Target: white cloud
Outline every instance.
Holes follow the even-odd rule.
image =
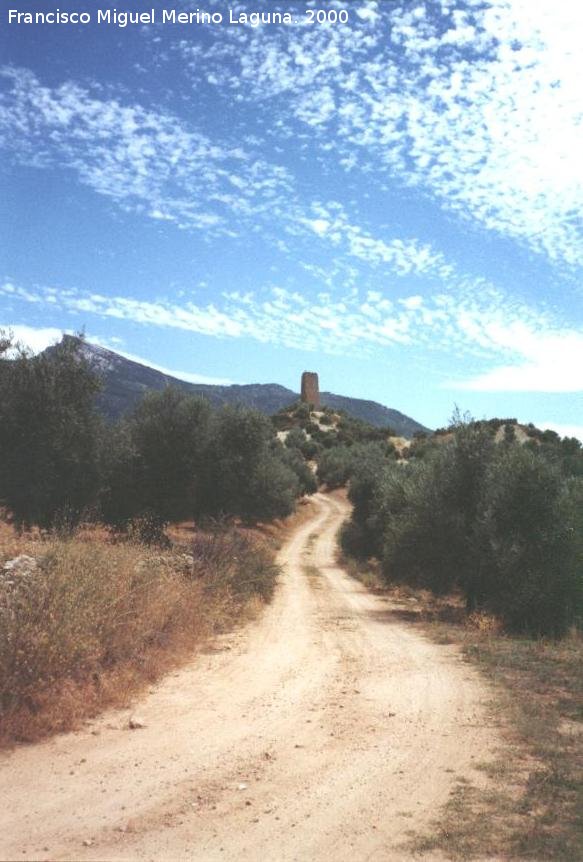
[[[54,88],[45,87],[29,70],[5,67],[0,72],[9,89],[0,96],[0,131],[5,149],[9,149],[17,162],[39,168],[65,168],[75,173],[81,183],[122,206],[160,221],[172,222],[180,227],[204,231],[208,234],[231,235],[243,223],[273,214],[283,207],[290,193],[290,179],[285,169],[227,142],[215,142],[172,115],[148,110],[137,104],[123,104],[119,99],[103,99],[98,88],[89,89],[71,81]]]
[[[583,376],[580,371],[583,366],[583,330],[534,327],[519,320],[505,323],[499,320],[493,320],[484,327],[484,336],[503,351],[510,352],[514,362],[498,366],[487,372],[471,379],[450,384],[455,388],[477,391],[535,392],[553,392],[558,393],[583,392]]]
[[[488,371],[444,384],[449,388],[483,391],[583,392],[583,331],[561,325],[547,313],[506,299],[486,284],[460,294],[439,293],[421,298],[417,293],[394,300],[381,291],[351,288],[342,294],[325,290],[313,298],[278,286],[262,293],[230,291],[214,302],[203,304],[165,300],[150,301],[131,297],[81,293],[73,290],[35,289],[0,283],[0,295],[7,289],[11,299],[41,305],[48,302],[70,314],[124,320],[158,328],[177,329],[218,338],[247,338],[264,343],[336,355],[387,356],[392,349],[437,352],[465,368],[487,367]]]
[[[431,274],[447,280],[454,271],[438,251],[416,239],[396,236],[378,237],[365,227],[355,223],[343,205],[335,201],[300,204],[291,175],[285,170],[235,146],[214,142],[169,114],[149,111],[139,105],[101,97],[92,90],[72,82],[53,88],[44,87],[31,71],[4,67],[0,72],[9,88],[0,98],[0,130],[4,135],[4,147],[10,149],[14,160],[41,168],[65,168],[74,172],[81,183],[122,206],[158,222],[221,237],[237,235],[242,227],[256,232],[258,227],[277,244],[286,232],[296,243],[294,255],[298,255],[297,244],[314,237],[371,266],[386,266],[398,275]]]
[[[63,334],[63,330],[52,327],[45,327],[37,328],[25,325],[0,324],[0,331],[9,332],[13,334],[15,341],[20,342],[23,346],[27,347],[35,354],[41,352],[47,347],[60,341]]]
[[[580,85],[583,69],[580,46],[583,12],[580,0],[495,0],[437,4],[432,0],[415,2],[362,3],[347,25],[321,28],[299,27],[264,30],[259,34],[224,33],[207,58],[221,87],[232,86],[239,98],[277,105],[280,134],[290,137],[300,122],[323,145],[322,162],[325,167],[332,145],[346,166],[389,170],[401,182],[423,187],[450,209],[486,228],[524,242],[561,264],[574,265],[583,262],[583,243],[580,214],[583,209],[583,163],[579,154],[583,130]],[[233,48],[228,39],[237,40],[240,66],[234,69],[225,59]],[[181,49],[188,57],[193,48],[183,41]]]
[[[318,219],[314,219],[308,222],[309,225],[315,233],[322,236],[326,234],[330,227],[330,223],[327,219],[319,218]]]
[[[373,235],[363,227],[352,223],[343,205],[334,201],[325,204],[317,202],[312,203],[310,214],[307,218],[301,210],[290,213],[291,226],[289,231],[297,230],[298,225],[302,228],[307,228],[336,247],[344,247],[347,254],[373,266],[386,265],[398,275],[420,274],[429,274],[446,281],[454,275],[454,269],[443,256],[429,245],[410,238],[405,239],[392,237],[385,239]]]

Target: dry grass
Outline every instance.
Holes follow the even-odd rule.
[[[559,860],[574,862],[583,859],[583,638],[580,631],[561,641],[535,640],[504,635],[497,619],[481,613],[467,616],[459,597],[436,598],[427,593],[402,587],[386,588],[373,565],[342,560],[349,572],[375,591],[382,592],[393,600],[396,617],[408,620],[438,642],[459,645],[466,660],[476,665],[492,685],[495,695],[489,707],[491,723],[500,729],[502,745],[494,761],[481,765],[486,781],[473,783],[459,779],[428,835],[415,836],[407,850],[422,854],[437,851],[449,859],[506,859]]]
[[[459,782],[435,823],[433,832],[414,841],[416,850],[440,849],[451,859],[489,858],[551,860],[583,860],[583,640],[575,635],[560,642],[533,641],[485,633],[473,627],[458,633],[451,624],[447,628],[450,641],[462,644],[464,654],[495,684],[496,696],[490,708],[492,722],[500,727],[504,742],[495,760],[481,766],[488,780],[485,787]],[[442,633],[445,624],[437,623],[431,627]]]
[[[272,552],[234,529],[215,535],[197,534],[190,545],[160,551],[129,542],[114,543],[98,530],[89,530],[70,539],[45,539],[35,535],[22,540],[4,525],[0,529],[0,563],[24,553],[39,561],[33,573],[0,578],[0,744],[34,740],[52,732],[69,729],[109,705],[125,705],[132,694],[186,657],[211,634],[235,623],[271,596],[277,574]]]
[[[264,523],[260,522],[252,526],[247,525],[237,520],[232,522],[238,531],[252,539],[265,544],[273,548],[279,548],[288,536],[303,523],[310,519],[313,514],[313,503],[310,497],[302,497],[297,502],[297,508],[294,514],[284,519],[276,519]],[[189,544],[195,536],[201,533],[199,529],[191,520],[173,524],[167,529],[167,533],[174,544]]]

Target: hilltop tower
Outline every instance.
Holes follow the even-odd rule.
[[[320,407],[320,399],[318,373],[305,371],[302,375],[301,382],[301,401],[305,403],[313,405],[314,408],[319,409]]]

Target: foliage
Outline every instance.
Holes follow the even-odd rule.
[[[224,524],[218,522],[210,533],[197,533],[192,546],[193,559],[192,578],[202,581],[206,594],[227,591],[230,596],[238,601],[247,601],[256,596],[267,602],[272,598],[279,570],[268,551],[255,543],[242,532],[225,528]]]
[[[257,461],[249,476],[248,485],[243,500],[243,504],[238,514],[247,522],[253,523],[258,520],[270,520],[274,518],[282,518],[291,514],[295,508],[295,501],[301,494],[299,478],[293,470],[281,459],[269,453],[264,453]],[[232,505],[229,500],[227,506],[232,509]]]
[[[174,388],[168,388],[160,392],[148,393],[129,418],[108,429],[104,451],[103,484],[101,498],[101,512],[106,522],[118,528],[125,528],[136,518],[141,519],[140,523],[158,524],[158,530],[163,523],[192,517],[199,511],[202,501],[202,478],[208,441],[211,411],[208,403]]]
[[[104,431],[102,466],[103,471],[100,498],[100,514],[105,523],[117,529],[124,529],[143,509],[143,502],[140,484],[140,459],[132,437],[130,422],[124,421],[108,428]]]
[[[273,429],[269,419],[255,411],[245,408],[227,406],[214,415],[211,427],[211,435],[206,457],[208,467],[206,479],[204,503],[204,514],[211,515],[227,514],[238,515],[249,521],[288,515],[293,511],[296,497],[300,495],[300,483],[295,473],[270,447],[273,436]]]
[[[486,582],[480,585],[482,603],[506,622],[509,628],[527,630],[535,634],[562,635],[575,618],[583,577],[576,539],[580,539],[581,516],[583,499],[581,482],[564,482],[558,465],[548,461],[542,454],[515,446],[498,452],[490,465],[483,494],[478,546],[483,552],[482,580]]]
[[[506,433],[499,444],[495,444],[493,425],[457,416],[449,441],[426,449],[423,459],[414,459],[406,465],[376,463],[352,448],[353,457],[326,465],[335,476],[342,470],[351,477],[349,495],[354,505],[353,515],[342,535],[343,550],[356,556],[378,556],[386,579],[431,589],[436,595],[459,589],[465,597],[468,611],[485,611],[497,615],[509,629],[560,637],[583,613],[583,483],[576,475],[568,474],[569,464],[578,467],[578,448],[555,441],[544,445],[522,446]]]
[[[288,438],[290,446],[300,449],[308,457],[313,457],[326,449],[336,447],[348,447],[356,443],[379,442],[387,443],[388,438],[395,433],[390,427],[379,428],[349,415],[344,410],[336,410],[326,407],[316,411],[308,404],[296,402],[278,413],[272,419],[277,430],[289,430]],[[308,442],[320,444],[318,449],[306,454],[306,444],[301,445],[300,438],[302,431],[308,436]]]
[[[227,407],[213,413],[206,402],[175,389],[167,389],[160,393],[150,393],[125,422],[111,430],[104,492],[102,496],[102,513],[107,522],[117,527],[127,527],[136,517],[152,524],[194,518],[203,519],[221,515],[238,516],[248,521],[286,516],[293,511],[297,496],[315,491],[306,466],[295,450],[287,450],[276,441],[270,421],[258,412],[247,408]]]
[[[288,431],[285,442],[285,446],[289,449],[298,452],[306,460],[311,460],[318,456],[322,449],[321,443],[316,440],[314,436],[308,437],[306,433],[302,428],[295,427]],[[317,429],[318,435],[320,435],[319,429]]]
[[[374,464],[376,469],[381,469],[383,465],[393,461],[394,446],[385,442],[366,442],[364,443],[354,443],[349,446],[336,446],[323,451],[319,459],[317,472],[318,480],[331,488],[343,487],[354,477],[355,471],[359,471],[369,464]]]
[[[303,446],[301,452],[293,448],[287,448],[281,447],[281,451],[279,451],[279,457],[282,462],[294,472],[298,479],[300,484],[300,490],[302,494],[312,494],[317,491],[318,485],[315,475],[303,456],[310,457],[306,455],[306,446],[310,444],[308,440]]]
[[[152,549],[136,541],[113,542],[92,536],[29,541],[19,546],[38,566],[29,572],[2,573],[5,553],[0,558],[0,720],[3,738],[26,739],[72,724],[86,701],[99,709],[112,691],[103,684],[112,673],[111,687],[138,682],[153,672],[159,652],[178,655],[182,645],[190,651],[195,644],[215,629],[238,618],[251,600],[270,600],[279,571],[269,550],[234,528],[196,534],[191,548]],[[72,717],[66,714],[77,686],[80,701]]]
[[[203,507],[202,492],[202,476],[209,439],[210,409],[207,401],[188,395],[177,389],[170,387],[161,392],[148,393],[136,409],[129,421],[132,444],[137,455],[138,480],[142,502],[145,510],[155,512],[163,521],[176,521],[192,516]]]
[[[248,519],[283,517],[293,511],[297,496],[315,491],[313,476],[294,448],[271,447],[275,439],[272,422],[255,410],[232,407],[213,412],[208,402],[171,387],[147,394],[130,415],[113,426],[103,427],[98,418],[94,401],[100,384],[83,357],[82,338],[69,338],[38,356],[32,356],[2,334],[0,338],[0,504],[6,508],[18,528],[39,527],[52,529],[75,526],[90,509],[116,530],[129,530],[152,542],[162,541],[164,525],[168,522],[224,514]],[[320,447],[295,428],[304,458],[315,455]]]
[[[317,477],[320,482],[327,485],[330,489],[341,487],[346,484],[351,474],[353,462],[353,456],[348,447],[342,447],[338,446],[324,451],[320,457],[317,469]]]
[[[353,517],[343,527],[341,534],[341,543],[345,552],[356,557],[380,556],[382,552],[383,520],[384,514],[382,491],[393,476],[398,479],[404,474],[402,470],[394,472],[391,468],[392,462],[387,460],[386,453],[379,444],[374,444],[352,451],[353,461],[350,478],[349,491],[349,498],[353,506]]]
[[[98,381],[81,354],[81,339],[67,339],[46,352],[35,357],[16,345],[14,358],[7,358],[9,339],[3,338],[0,364],[0,503],[8,509],[16,526],[23,529],[35,523],[43,528],[72,525],[78,522],[86,508],[94,503],[99,485],[99,423],[93,407],[94,397],[99,388]]]
[[[308,438],[304,430],[298,427],[290,428],[285,440],[285,446],[289,448],[294,448],[301,451],[303,447],[308,440]]]

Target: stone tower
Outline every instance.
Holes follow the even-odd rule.
[[[313,405],[314,408],[319,409],[320,407],[320,400],[318,374],[313,372],[306,372],[308,371],[302,373],[301,384],[301,401]]]

